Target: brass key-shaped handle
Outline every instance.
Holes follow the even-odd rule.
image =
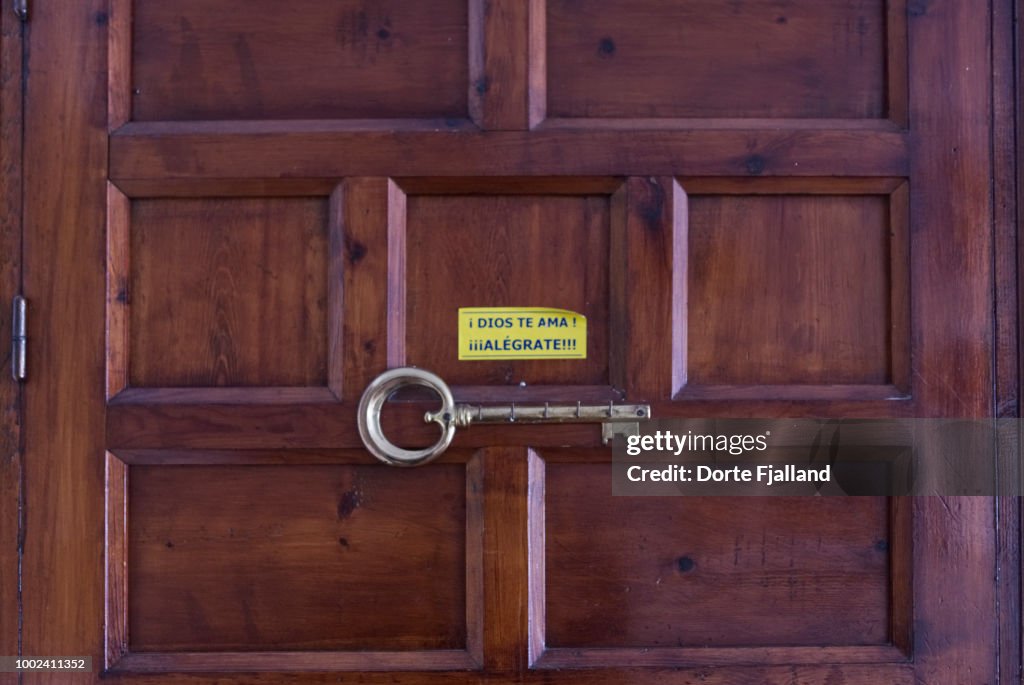
[[[531,424],[542,423],[602,423],[602,439],[607,443],[616,434],[635,434],[638,430],[638,422],[648,420],[651,414],[649,405],[623,404],[585,404],[578,402],[574,405],[529,404],[479,405],[456,403],[447,384],[435,374],[415,367],[403,367],[387,371],[376,378],[365,390],[358,407],[358,424],[360,435],[366,448],[378,459],[390,465],[410,467],[425,464],[441,455],[451,443],[456,429],[476,424],[517,423]],[[441,429],[441,436],[437,443],[427,448],[411,450],[396,446],[384,436],[379,417],[384,404],[395,391],[405,386],[424,386],[437,393],[443,405],[436,411],[426,413],[423,421],[437,423]]]

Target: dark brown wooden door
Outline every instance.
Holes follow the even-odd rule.
[[[354,409],[365,386],[389,366],[416,365],[438,372],[463,400],[650,401],[655,416],[987,416],[993,414],[990,8],[974,0],[438,0],[434,1],[36,0],[26,34],[25,291],[32,311],[30,381],[25,387],[25,523],[22,648],[25,655],[92,655],[91,675],[32,674],[30,682],[205,683],[618,683],[983,684],[996,680],[995,511],[992,499],[660,499],[611,497],[609,455],[594,426],[472,427],[438,462],[412,470],[379,465],[361,448]],[[473,362],[456,359],[457,309],[469,306],[549,306],[584,313],[591,327],[586,360]],[[394,440],[421,439],[407,419],[423,410],[413,401],[394,407]]]

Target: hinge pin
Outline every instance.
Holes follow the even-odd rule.
[[[27,376],[27,301],[22,295],[14,296],[12,310],[12,375],[15,381],[24,381]]]

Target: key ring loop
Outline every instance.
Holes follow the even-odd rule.
[[[381,461],[393,466],[410,467],[426,464],[441,455],[451,443],[455,432],[455,403],[449,387],[439,376],[428,371],[412,367],[401,367],[386,371],[368,385],[361,398],[358,409],[358,427],[361,438],[368,451]],[[441,411],[427,413],[425,420],[437,423],[441,428],[441,436],[438,442],[431,447],[414,450],[405,449],[395,445],[385,436],[380,423],[380,416],[383,405],[395,390],[408,386],[422,386],[431,389],[440,396],[442,403]]]

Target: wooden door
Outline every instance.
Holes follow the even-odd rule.
[[[24,682],[199,683],[619,683],[982,684],[996,681],[995,508],[992,499],[659,499],[611,497],[609,451],[593,426],[473,427],[436,463],[410,470],[379,465],[361,448],[354,410],[364,386],[388,367],[413,364],[438,372],[466,401],[647,401],[656,416],[989,416],[993,411],[990,5],[972,0],[384,0],[135,0],[35,1],[26,31],[24,292],[30,303],[31,376],[26,388],[22,654],[92,656],[93,674],[31,674]],[[557,306],[585,314],[591,328],[586,360],[470,362],[455,357],[459,306]],[[409,418],[423,412],[414,399],[391,408],[395,441],[423,439]]]

